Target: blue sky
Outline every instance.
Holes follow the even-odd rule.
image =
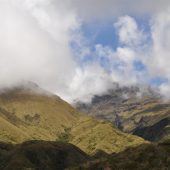
[[[116,31],[114,28],[113,23],[116,22],[117,18],[113,17],[105,20],[96,20],[92,22],[87,22],[83,23],[81,28],[83,33],[87,39],[89,39],[92,44],[99,44],[112,46],[112,48],[117,49],[115,48],[119,45],[118,38]],[[146,32],[150,32],[150,16],[148,15],[137,16],[129,15],[134,18],[138,24],[140,28]]]
[[[95,48],[96,44],[100,44],[103,46],[107,46],[111,48],[114,52],[118,47],[121,47],[122,45],[119,40],[117,30],[114,26],[114,24],[118,18],[114,17],[107,20],[96,20],[92,22],[86,22],[82,24],[81,29],[83,35],[88,41],[90,48],[92,52],[95,52]],[[149,45],[151,42],[151,22],[151,16],[146,14],[138,16],[135,16],[131,15],[130,17],[134,18],[138,26],[147,36],[146,40],[145,40]],[[87,64],[92,63],[98,62],[105,70],[109,72],[112,66],[109,59],[105,57],[100,57],[100,58],[93,53],[90,53],[90,55],[85,56],[80,62],[82,66]],[[158,76],[154,76],[150,78],[147,77],[145,83],[147,83],[150,85],[158,87],[163,84],[169,82],[166,78]],[[148,72],[147,67],[141,60],[134,60],[133,63],[134,71],[139,73],[142,72],[147,76]]]
[[[116,34],[115,30],[113,27],[114,18],[113,20],[107,21],[97,21],[83,24],[82,27],[82,31],[84,35],[92,44],[92,45],[96,44],[100,44],[105,45],[112,46],[112,48],[116,48],[118,44],[118,38]]]
[[[1,83],[0,88],[15,86],[27,81],[31,81],[52,92],[57,94],[68,101],[79,100],[90,101],[93,95],[104,93],[113,86],[113,82],[117,82],[123,85],[144,84],[142,83],[157,86],[164,95],[170,94],[170,69],[169,65],[170,47],[170,4],[169,0],[137,0],[88,0],[84,1],[76,0],[72,1],[64,0],[28,0],[17,0],[15,1],[0,1],[0,20],[1,24],[0,31],[0,81]]]
[[[118,35],[117,31],[114,26],[114,24],[118,18],[111,18],[113,19],[105,20],[98,20],[91,22],[86,22],[82,24],[81,29],[83,35],[88,41],[90,48],[92,52],[95,52],[95,48],[96,44],[101,44],[102,46],[106,46],[110,47],[113,51],[122,46],[122,44],[120,44]],[[94,53],[90,53],[90,55],[84,56],[80,62],[82,66],[87,64],[92,63],[98,62],[106,71],[110,71],[111,65],[111,64],[108,58],[96,56]],[[138,25],[141,30],[147,34],[147,41],[150,42],[150,16],[146,15],[142,15],[144,16],[137,16],[139,17],[131,16],[130,17],[134,18]],[[147,68],[144,63],[140,60],[134,60],[133,64],[134,70],[134,71],[139,72],[145,72],[146,75],[147,73]],[[157,76],[150,79],[146,79],[148,84],[155,86],[159,86],[163,83],[167,82],[168,81],[164,78],[158,77]],[[76,47],[71,47],[75,50]]]

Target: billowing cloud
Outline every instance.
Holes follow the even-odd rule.
[[[66,94],[65,92],[66,96],[62,95],[69,101],[71,101],[76,102],[74,101],[90,102],[93,96],[97,94],[103,94],[107,92],[107,90],[112,88],[112,84],[113,82],[109,74],[101,67],[97,64],[92,64],[87,66],[83,69],[79,68],[77,68],[76,73],[73,80],[70,83],[67,93]]]
[[[124,45],[131,46],[135,46],[140,45],[140,44],[142,41],[144,34],[140,31],[136,22],[132,17],[128,16],[122,16],[124,17],[120,17],[118,22],[113,25],[116,27],[119,37],[120,43]]]
[[[95,0],[88,0],[84,1],[76,0],[70,0],[72,1],[67,1],[73,6],[75,10],[77,10],[80,16],[86,19],[90,20],[95,18],[96,20],[98,17],[107,19],[109,17],[124,15],[128,13],[135,14],[150,14],[148,15],[167,9],[167,8],[169,5],[169,0],[157,0],[155,3],[155,0],[130,0],[99,0],[101,1]]]
[[[170,41],[170,7],[168,10],[160,12],[154,16],[153,17],[151,23],[151,38],[152,42],[150,46],[148,45],[150,49],[149,49],[148,53],[144,52],[146,53],[144,58],[143,58],[146,65],[150,74],[153,76],[155,76],[163,78],[166,80],[160,87],[160,89],[165,96],[170,97],[169,93],[170,91],[170,69],[169,65],[170,55],[170,45],[169,47]]]
[[[33,81],[53,91],[58,90],[65,87],[74,73],[74,68],[77,66],[72,57],[69,45],[71,31],[75,29],[78,25],[78,23],[74,14],[74,13],[64,10],[64,8],[56,6],[50,1],[23,1],[18,0],[14,1],[0,1],[0,21],[1,25],[0,30],[0,77],[1,87],[13,85],[22,81]]]
[[[170,33],[169,29],[170,21],[170,10],[166,10],[170,3],[167,0],[154,2],[154,0],[148,1],[144,0],[137,1],[133,0],[129,0],[127,5],[127,0],[103,0],[99,1],[95,0],[88,1],[70,0],[17,0],[13,1],[7,0],[2,0],[0,3],[0,21],[1,25],[0,30],[0,87],[3,88],[19,84],[23,82],[30,81],[37,83],[44,88],[59,95],[68,101],[81,100],[85,102],[89,102],[94,94],[102,94],[112,87],[112,83],[116,81],[123,85],[124,84],[129,85],[137,83],[146,83],[155,77],[161,77],[167,80],[166,84],[161,84],[160,89],[166,95],[169,88],[170,75],[169,62],[170,50],[169,46],[170,40]],[[119,41],[116,48],[111,45],[95,44],[87,43],[90,41],[81,33],[81,24],[91,22],[95,19],[113,18],[117,20],[113,25],[116,30]],[[147,33],[143,31],[134,18],[129,16],[128,13],[134,13],[141,14],[141,12],[149,14],[151,19],[150,28]],[[121,17],[119,15],[127,13]]]
[[[90,55],[98,57],[94,60],[100,64],[102,60],[108,62],[107,66],[103,66],[107,71],[109,67],[109,74],[111,82],[118,82],[122,85],[143,84],[150,84],[152,80],[157,78],[162,79],[162,83],[161,81],[159,87],[161,93],[168,98],[170,98],[169,91],[170,93],[170,70],[169,63],[170,49],[169,45],[170,41],[170,14],[170,10],[168,9],[153,15],[150,21],[150,31],[145,32],[139,27],[137,23],[133,17],[127,16],[119,17],[118,21],[114,25],[116,30],[119,38],[119,44],[116,49],[115,49],[110,46],[105,46],[98,43],[95,47],[95,51]]]

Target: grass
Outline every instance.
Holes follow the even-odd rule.
[[[71,134],[73,137],[71,141],[70,142],[75,145],[82,149],[84,151],[89,154],[93,154],[99,150],[102,150],[107,153],[118,152],[119,152],[130,146],[136,146],[146,142],[142,139],[132,135],[123,133],[117,129],[113,127],[111,123],[101,121],[97,121],[89,117],[81,117],[78,123],[72,129]]]
[[[63,142],[39,141],[28,141],[21,144],[13,145],[12,144],[0,143],[0,169],[4,169],[9,170],[13,169],[18,170],[36,170],[67,170],[111,170],[170,170],[170,140],[166,140],[160,143],[154,143],[142,144],[138,146],[134,147],[130,147],[123,151],[118,153],[108,154],[103,151],[99,151],[96,155],[92,156],[87,155],[87,154],[74,145]]]
[[[98,121],[90,117],[84,115],[80,113],[75,109],[67,103],[58,97],[53,95],[48,95],[33,93],[26,90],[17,90],[9,91],[3,94],[0,94],[0,140],[2,141],[14,143],[20,143],[29,140],[41,140],[54,141],[58,140],[71,143],[80,148],[85,152],[89,154],[93,154],[99,150],[102,150],[107,153],[119,152],[125,149],[130,146],[135,146],[145,142],[144,140],[138,137],[131,135],[123,133],[118,130],[110,123],[102,121]]]
[[[87,164],[82,165],[76,168],[72,168],[75,170],[102,170],[106,169],[117,170],[169,170],[170,168],[170,140],[168,140],[161,143],[155,144],[143,144],[139,146],[131,148],[129,148],[121,152],[116,154],[112,154],[102,159],[97,159]]]

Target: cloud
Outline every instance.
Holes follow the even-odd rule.
[[[169,46],[170,40],[170,11],[169,9],[163,12],[160,12],[153,16],[150,22],[150,32],[144,32],[138,25],[134,18],[127,16],[119,17],[118,21],[114,25],[117,31],[120,43],[115,50],[112,46],[105,46],[98,43],[95,47],[95,51],[90,54],[93,56],[96,63],[105,69],[109,71],[107,74],[110,78],[110,82],[117,82],[121,85],[147,84],[151,84],[150,83],[152,79],[160,78],[166,80],[158,85],[160,91],[164,96],[169,98],[170,86],[170,71],[169,62],[170,50]],[[139,66],[138,65],[142,64],[142,68],[139,70],[135,68]],[[101,65],[101,62],[104,62],[107,61],[107,65]]]
[[[107,19],[111,17],[112,18],[116,16],[125,15],[128,13],[133,14],[139,15],[144,14],[150,14],[148,15],[167,9],[167,6],[169,6],[169,0],[157,0],[155,3],[155,0],[137,0],[139,1],[133,0],[99,0],[101,1],[95,0],[88,0],[84,1],[76,0],[72,0],[70,1],[69,1],[71,6],[77,11],[82,18],[89,20],[94,19],[103,18]]]
[[[168,81],[170,81],[170,71],[168,61],[170,54],[170,50],[169,46],[170,40],[170,33],[169,29],[170,21],[170,10],[165,10],[169,5],[168,1],[157,1],[157,4],[152,0],[148,2],[145,0],[137,2],[133,0],[125,1],[110,0],[100,1],[94,0],[90,1],[66,0],[17,0],[13,1],[7,0],[2,0],[0,3],[0,21],[1,25],[0,30],[0,88],[8,87],[22,83],[26,81],[32,81],[39,84],[40,86],[59,95],[69,102],[76,100],[80,100],[85,102],[89,102],[92,96],[97,94],[99,95],[105,93],[108,89],[112,88],[113,82],[118,82],[122,85],[130,85],[138,83],[145,83],[151,79],[158,76],[162,77],[168,80],[165,84],[160,86],[161,91],[166,93],[169,86]],[[137,23],[134,18],[127,15],[120,16],[114,24],[119,40],[119,43],[115,49],[111,45],[93,44],[93,46],[83,34],[81,30],[81,24],[97,18],[100,19],[119,16],[120,14],[128,12],[132,13],[139,10],[150,13],[152,19],[149,33],[144,32]],[[144,65],[144,68],[140,69],[135,68],[139,65]],[[148,35],[151,40],[148,42]]]
[[[93,96],[99,94],[101,95],[102,94],[106,93],[108,89],[112,88],[113,82],[109,74],[101,67],[97,64],[92,64],[85,67],[83,68],[85,69],[79,68],[76,69],[76,73],[73,80],[70,83],[67,93],[66,94],[65,92],[66,96],[63,95],[66,100],[69,101],[75,102],[76,101],[81,101],[86,103],[90,102]]]
[[[120,17],[117,23],[114,24],[115,27],[117,31],[119,36],[119,40],[121,44],[129,46],[135,46],[140,45],[140,44],[142,41],[143,37],[143,33],[140,31],[136,22],[132,17],[128,16],[122,16],[124,17]]]
[[[139,28],[134,18],[127,16],[120,17],[117,23],[114,24],[117,30],[121,47],[117,47],[117,56],[120,56],[121,60],[122,61],[118,63],[124,62],[125,63],[123,68],[126,73],[131,77],[128,81],[134,80],[133,83],[139,82],[141,83],[143,78],[144,83],[148,83],[153,79],[160,78],[164,81],[158,85],[159,91],[160,89],[161,94],[167,98],[170,98],[169,91],[170,93],[170,69],[169,65],[170,53],[170,46],[169,48],[170,40],[170,8],[166,9],[168,10],[161,11],[153,15],[150,21],[150,32],[145,33]],[[138,72],[133,68],[133,64],[135,61],[139,61],[145,66],[144,70]],[[125,74],[120,74],[122,78]]]
[[[146,52],[145,51],[143,60],[148,69],[148,71],[151,75],[153,77],[155,76],[160,77],[166,80],[161,86],[160,84],[160,90],[164,96],[165,95],[166,97],[170,97],[168,90],[170,93],[170,69],[169,65],[170,53],[170,46],[169,48],[170,40],[170,7],[169,9],[159,13],[154,16],[153,17],[151,23],[151,42],[153,42],[149,45],[149,49],[148,52]]]
[[[170,43],[170,7],[169,9],[165,11],[158,14],[152,18],[151,27],[151,33],[152,43],[150,49],[150,55],[147,55],[150,57],[146,58],[149,60],[145,62],[152,73],[153,74],[155,74],[159,76],[164,76],[168,78],[169,80],[170,76],[170,69],[169,65],[170,49],[169,45]]]
[[[20,82],[25,81],[33,81],[52,91],[60,91],[61,88],[66,88],[66,82],[69,82],[71,77],[74,75],[76,64],[72,57],[72,54],[69,46],[70,38],[71,31],[77,28],[79,23],[78,23],[75,16],[72,12],[64,10],[62,7],[54,6],[53,1],[23,1],[18,0],[14,1],[0,1],[0,21],[1,25],[0,30],[0,83],[1,87],[14,85]]]

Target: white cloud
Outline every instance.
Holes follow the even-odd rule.
[[[25,81],[29,80],[36,82],[44,87],[53,91],[58,91],[62,88],[65,88],[66,84],[74,74],[76,64],[72,57],[70,50],[69,44],[70,40],[70,32],[75,29],[79,24],[76,19],[76,17],[72,12],[60,9],[58,6],[54,6],[53,1],[21,1],[0,1],[0,21],[1,25],[0,30],[0,75],[1,87],[5,86],[9,86],[17,83],[24,80]],[[29,2],[29,6],[27,3],[25,2]]]
[[[139,43],[142,43],[143,38],[144,40],[143,34],[139,29],[137,24],[135,20],[132,17],[128,16],[122,16],[124,17],[120,17],[117,23],[114,24],[114,25],[118,32],[120,43],[122,43],[123,45],[132,46],[136,46],[141,44]]]
[[[137,15],[144,14],[150,14],[148,15],[161,11],[165,10],[170,4],[169,0],[144,0],[98,0],[87,0],[83,1],[79,0],[67,0],[67,2],[70,2],[71,6],[76,10],[78,11],[79,15],[85,19],[92,20],[90,19],[104,18],[106,19],[111,17],[112,18],[116,16],[123,15],[129,13]]]
[[[132,49],[128,47],[119,47],[115,50],[114,51],[111,47],[105,46],[103,46],[98,44],[96,47],[96,53],[95,55],[99,57],[104,57],[104,58],[109,60],[109,67],[110,73],[109,71],[110,78],[112,82],[117,82],[121,84],[122,85],[132,85],[138,82],[139,78],[140,78],[138,72],[135,72],[133,65],[135,60],[137,59],[136,54],[136,52]]]
[[[66,101],[73,101],[73,99],[76,101],[80,100],[83,102],[90,102],[93,96],[97,94],[101,94],[108,92],[106,91],[112,87],[112,81],[111,77],[103,68],[96,64],[92,64],[85,67],[83,68],[85,69],[77,68],[76,73],[74,78],[70,84],[68,89],[67,95],[64,97],[68,100]]]
[[[166,99],[170,99],[170,94],[169,96],[170,92],[170,88],[169,84],[164,84],[160,85],[159,89],[161,93],[165,98]]]
[[[122,17],[119,20],[115,25],[118,30],[118,33],[120,41],[124,46],[120,48],[117,48],[117,55],[120,55],[123,62],[125,62],[127,67],[122,67],[134,81],[136,76],[136,82],[141,81],[138,76],[132,68],[131,70],[131,65],[133,61],[138,60],[144,64],[146,68],[147,73],[147,77],[141,74],[140,77],[149,81],[153,78],[158,77],[167,80],[159,86],[160,92],[166,97],[170,98],[170,61],[169,63],[170,57],[170,45],[169,47],[170,41],[170,8],[153,15],[150,24],[150,36],[148,41],[149,32],[146,37],[146,34],[139,29],[137,24],[134,19],[128,16]],[[122,77],[123,73],[121,76]]]
[[[169,48],[170,40],[170,8],[169,10],[162,12],[153,17],[151,25],[151,33],[152,43],[150,49],[150,55],[147,59],[149,60],[146,62],[151,73],[157,75],[161,76],[165,76],[166,78],[170,79],[170,69],[169,65],[170,53],[170,46]]]
[[[170,7],[169,9],[158,13],[152,17],[151,26],[151,44],[148,44],[149,48],[149,50],[143,52],[143,57],[144,55],[143,61],[147,67],[148,69],[148,73],[153,77],[160,77],[166,80],[168,80],[161,85],[160,86],[160,90],[163,95],[169,98],[170,98],[170,61],[170,45],[169,47],[170,41]]]
[[[146,74],[141,71],[139,72],[134,69],[134,61],[138,60],[144,63],[148,70],[148,77],[161,76],[170,80],[170,71],[169,62],[170,50],[169,46],[170,42],[170,10],[159,12],[156,16],[155,13],[167,8],[169,1],[146,1],[147,0],[137,2],[133,0],[129,0],[127,5],[126,0],[103,0],[99,1],[95,0],[90,1],[68,0],[17,0],[13,1],[7,0],[2,0],[0,3],[0,21],[1,25],[0,30],[0,87],[15,85],[23,81],[32,81],[47,89],[60,95],[68,101],[72,101],[76,99],[82,100],[86,102],[90,101],[92,96],[96,94],[102,94],[111,88],[113,82],[116,81],[122,84],[133,84],[138,82],[142,82],[142,79],[147,79]],[[140,8],[144,11],[154,15],[151,26],[151,43],[147,42],[145,33],[139,27],[134,18],[126,15],[119,18],[115,25],[119,38],[120,46],[115,50],[110,46],[106,46],[99,44],[94,44],[94,52],[88,45],[88,40],[81,34],[81,22],[84,22],[98,18],[120,15],[124,10],[126,5],[127,12],[132,12],[136,11]],[[79,63],[86,55],[90,56],[93,62],[89,64],[83,65],[83,63]],[[76,43],[78,48],[75,51],[70,48],[70,42]],[[101,66],[101,59],[108,60],[108,66]],[[166,84],[160,89],[167,89],[170,84]],[[143,44],[149,47],[144,50]],[[74,57],[79,55],[79,59]],[[167,90],[161,90],[166,92]]]

